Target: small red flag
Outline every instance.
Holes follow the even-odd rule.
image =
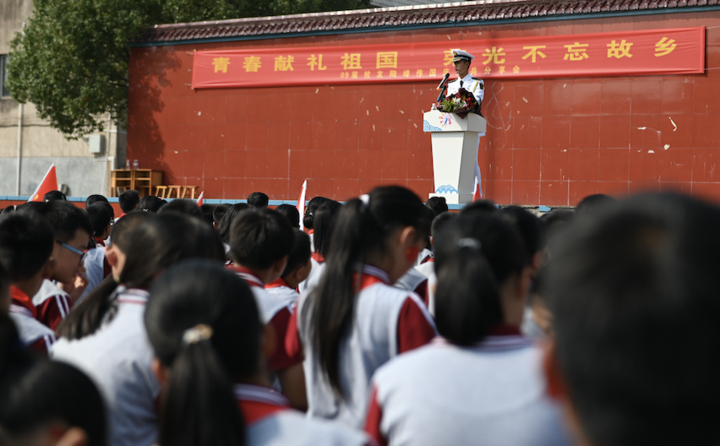
[[[42,202],[46,193],[53,191],[58,190],[58,186],[56,173],[56,169],[53,163],[43,179],[34,193],[30,197],[29,202]]]
[[[199,196],[197,200],[197,204],[198,206],[202,206],[203,202],[204,190]]]
[[[476,201],[482,199],[482,194],[479,183],[477,177],[475,177],[475,180],[473,194],[473,201]]]

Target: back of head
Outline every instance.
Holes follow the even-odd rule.
[[[98,203],[85,208],[88,214],[91,222],[93,231],[90,235],[94,237],[101,237],[111,222],[111,216],[104,204]]]
[[[214,207],[212,214],[213,214],[213,221],[219,231],[221,223],[223,217],[227,213],[230,208],[230,206],[226,204],[220,204]]]
[[[17,332],[11,320],[5,315],[0,315],[0,402],[0,444],[25,444],[22,440],[42,438],[52,426],[82,429],[87,436],[87,445],[102,446],[107,443],[105,408],[98,390],[88,377],[71,365],[38,357],[21,348]]]
[[[202,220],[176,213],[171,212],[147,217],[124,237],[122,249],[126,256],[125,264],[120,274],[119,282],[130,288],[147,289],[158,274],[171,266],[184,260],[196,258],[213,260],[219,263],[224,262],[224,250],[217,233]],[[95,332],[108,314],[113,315],[115,302],[112,295],[117,285],[114,281],[106,280],[84,299],[65,319],[58,328],[58,335],[74,339],[78,339]]]
[[[93,233],[93,227],[88,214],[86,210],[77,207],[70,203],[62,201],[53,201],[34,208],[49,221],[55,232],[55,240],[63,243],[67,243],[77,236],[77,231],[80,230],[87,232],[89,238]]]
[[[160,276],[152,288],[145,314],[145,324],[150,342],[159,361],[170,370],[170,377],[161,401],[162,411],[160,430],[160,444],[170,444],[178,446],[215,445],[241,445],[245,443],[244,424],[233,395],[232,384],[234,380],[249,380],[259,371],[260,339],[262,327],[257,306],[251,291],[244,281],[220,265],[199,261],[190,261],[174,266]]]
[[[305,324],[309,331],[308,336],[317,352],[318,361],[334,390],[341,395],[345,394],[340,385],[339,370],[340,347],[352,323],[355,289],[352,274],[360,272],[370,256],[386,256],[388,248],[388,240],[397,230],[408,227],[414,228],[417,241],[421,240],[428,234],[422,230],[426,208],[420,199],[410,190],[397,186],[383,186],[375,189],[363,197],[349,200],[339,211],[333,230],[325,271],[319,285],[311,294],[301,316],[304,320],[310,318],[312,322]]]
[[[48,221],[33,211],[12,212],[0,217],[0,262],[9,276],[11,283],[29,279],[41,270],[51,255],[54,247],[54,231]]]
[[[454,344],[467,346],[477,343],[487,336],[492,327],[503,323],[505,318],[502,305],[500,289],[506,281],[519,275],[525,265],[525,251],[520,235],[512,225],[494,215],[485,213],[462,214],[434,237],[436,242],[435,269],[438,279],[435,307],[435,318],[439,333]]]
[[[318,207],[315,213],[314,220],[314,236],[313,238],[314,250],[324,257],[328,255],[330,247],[333,230],[338,212],[343,206],[336,201],[328,200]]]
[[[118,199],[120,207],[124,213],[128,213],[134,210],[138,207],[140,201],[140,197],[138,191],[132,190],[128,190],[121,193]]]
[[[431,226],[431,234],[435,240],[436,233],[438,234],[452,221],[457,218],[458,218],[459,214],[447,212],[436,216],[433,220]]]
[[[594,213],[599,210],[601,210],[605,207],[613,204],[617,202],[616,198],[603,194],[594,194],[586,197],[581,200],[576,207],[575,212],[578,214]]]
[[[165,200],[160,198],[156,196],[149,195],[140,199],[138,209],[139,210],[147,212],[157,213],[161,208],[167,204]]]
[[[248,197],[247,202],[250,207],[257,207],[255,208],[267,207],[269,203],[269,197],[265,194],[261,192],[252,192]]]
[[[246,203],[236,203],[229,207],[227,211],[222,218],[221,222],[218,226],[218,231],[220,236],[223,243],[230,244],[230,236],[232,223],[239,214],[241,212],[250,208],[250,206]]]
[[[177,213],[191,216],[199,219],[205,222],[205,218],[201,209],[194,200],[186,199],[175,199],[163,206],[158,212],[158,214],[173,213]]]
[[[468,204],[464,206],[460,212],[461,214],[478,213],[494,213],[498,208],[495,203],[488,199],[481,199]]]
[[[283,215],[288,219],[290,223],[293,228],[299,228],[300,220],[300,216],[298,211],[296,207],[289,204],[280,204],[276,209],[276,211]]]
[[[545,230],[543,222],[537,217],[525,209],[518,206],[508,206],[501,209],[497,212],[497,216],[511,224],[516,228],[523,239],[526,251],[527,264],[538,267],[541,265],[535,265],[536,254],[540,253],[545,248]]]
[[[233,261],[239,264],[252,269],[264,270],[270,267],[277,261],[290,253],[293,247],[295,234],[287,219],[276,211],[265,208],[252,208],[238,214],[232,223],[230,234],[230,251]]]
[[[67,201],[67,198],[65,194],[59,191],[49,191],[51,192],[48,192],[44,195],[43,202],[64,201]]]
[[[199,207],[203,216],[203,218],[208,224],[212,226],[214,222],[213,213],[215,206],[216,205],[208,204],[203,204],[199,206]]]
[[[129,234],[140,224],[151,216],[152,214],[141,212],[131,212],[114,224],[110,236],[112,245],[118,247],[121,251],[126,252],[129,248],[130,238]]]
[[[303,223],[304,227],[310,229],[314,229],[314,216],[319,206],[327,201],[331,201],[327,198],[318,196],[314,197],[310,200],[305,208],[305,212],[303,218]]]
[[[101,202],[109,203],[108,199],[104,196],[99,194],[95,194],[88,196],[85,203],[86,208],[94,204]]]
[[[293,248],[288,257],[287,265],[281,276],[281,277],[285,278],[299,267],[306,265],[310,260],[312,253],[311,248],[310,237],[302,231],[298,229],[294,229],[295,237],[295,242]]]
[[[720,360],[714,352],[720,340],[719,312],[720,264],[720,210],[716,207],[679,195],[641,195],[626,200],[600,214],[578,215],[558,245],[547,268],[545,294],[553,314],[555,337],[554,360],[559,370],[575,416],[589,444],[614,446],[637,445],[717,444],[720,440],[717,430]]]
[[[449,211],[446,199],[445,197],[430,197],[425,204],[429,208],[433,210],[436,216]]]

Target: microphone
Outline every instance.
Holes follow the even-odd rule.
[[[444,77],[440,83],[437,88],[437,90],[440,90],[446,82],[448,79],[450,75],[449,71],[448,73],[446,73]]]

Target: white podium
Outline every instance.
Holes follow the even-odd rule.
[[[448,204],[463,204],[472,202],[473,196],[475,166],[477,162],[477,152],[479,140],[479,135],[486,133],[486,119],[472,112],[463,119],[455,114],[434,110],[424,113],[423,131],[432,133],[432,145],[434,180],[435,193],[429,195],[430,197],[439,196],[445,197]]]

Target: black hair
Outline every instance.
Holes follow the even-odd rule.
[[[111,221],[115,219],[115,214],[114,209],[110,203],[109,202],[101,201],[97,201],[97,202],[93,204],[100,205],[106,208],[111,217]]]
[[[109,203],[108,199],[104,196],[99,194],[94,194],[89,196],[88,196],[86,200],[85,205],[86,208],[94,204],[102,202],[106,203],[110,204]]]
[[[160,276],[152,288],[144,318],[149,340],[159,361],[170,369],[170,377],[161,399],[161,410],[159,443],[163,445],[184,446],[209,445],[245,445],[245,426],[233,393],[233,381],[250,378],[259,370],[260,340],[262,327],[256,302],[248,286],[241,278],[218,265],[200,261],[188,261],[173,267]],[[203,324],[211,329],[210,339],[190,343],[183,341],[186,331]]]
[[[102,203],[98,203],[85,208],[88,214],[92,225],[93,231],[90,235],[96,237],[100,237],[105,231],[112,221],[111,216],[106,207]]]
[[[288,257],[287,264],[284,271],[281,276],[284,278],[293,272],[299,267],[307,265],[310,260],[312,253],[311,248],[310,237],[302,231],[298,229],[294,229],[295,237],[295,242],[293,248]]]
[[[526,265],[532,265],[533,259],[536,254],[544,249],[545,245],[545,230],[544,223],[537,217],[525,209],[518,206],[507,206],[497,211],[497,216],[511,224],[516,228],[523,239],[526,252]]]
[[[342,206],[340,203],[332,200],[327,200],[317,208],[314,218],[314,234],[313,239],[314,251],[325,257],[329,254],[333,230],[337,215]]]
[[[216,205],[208,204],[203,204],[199,206],[204,220],[211,226],[212,226],[214,222],[213,213],[215,206]]]
[[[21,347],[17,331],[13,323],[7,315],[0,314],[0,402],[0,443],[7,444],[12,438],[20,438],[36,432],[55,422],[60,422],[72,427],[78,427],[84,430],[88,437],[88,446],[105,446],[107,442],[107,432],[104,403],[100,394],[91,380],[83,373],[71,365],[61,362],[55,362],[35,355]]]
[[[595,194],[584,197],[578,204],[575,209],[576,213],[580,214],[589,213],[593,213],[610,205],[617,203],[616,199],[610,196],[603,194]]]
[[[303,224],[305,228],[310,229],[314,229],[314,216],[319,206],[327,201],[331,201],[327,198],[318,196],[311,199],[306,206],[305,211],[303,218]]]
[[[177,213],[191,216],[199,219],[203,221],[206,221],[201,209],[194,200],[188,199],[175,199],[163,206],[158,212],[158,214],[173,213]]]
[[[118,282],[129,288],[148,288],[158,273],[185,259],[204,258],[224,262],[224,250],[216,232],[203,221],[181,214],[172,212],[148,217],[123,237],[127,246],[119,246],[127,257]],[[109,276],[84,299],[63,321],[58,328],[58,335],[66,337],[70,340],[83,338],[97,331],[101,324],[113,317],[116,307],[113,294],[118,284]],[[129,215],[119,221],[117,226]]]
[[[552,241],[563,233],[568,228],[570,223],[574,219],[575,213],[573,210],[567,209],[554,209],[544,215],[539,219],[544,223],[546,230],[546,247],[552,244]]]
[[[488,199],[480,199],[472,202],[466,205],[461,209],[460,213],[463,214],[473,213],[477,212],[482,213],[493,213],[497,211],[497,205],[492,201]]]
[[[138,191],[134,190],[126,190],[119,195],[118,199],[121,210],[125,213],[128,213],[134,210],[138,206],[140,201],[140,197]]]
[[[164,206],[168,204],[165,200],[156,196],[149,195],[140,199],[138,209],[144,211],[149,212],[156,213]]]
[[[43,202],[62,201],[67,201],[67,198],[65,194],[59,191],[49,191],[44,195]]]
[[[254,207],[267,207],[269,203],[269,197],[265,194],[261,192],[252,192],[248,197],[247,202],[249,206]]]
[[[288,204],[282,204],[276,207],[276,211],[283,215],[288,219],[290,223],[293,228],[299,228],[300,221],[300,217],[299,212],[295,206]]]
[[[0,211],[0,214],[4,213],[8,213],[16,211],[15,206],[11,205],[6,207]]]
[[[231,226],[230,247],[230,253],[234,262],[249,268],[254,268],[263,270],[268,268],[283,257],[289,255],[293,248],[295,236],[293,229],[287,219],[276,211],[266,208],[252,208],[238,214]]]
[[[303,326],[308,327],[307,337],[315,350],[320,367],[337,395],[346,395],[340,384],[340,348],[352,325],[357,287],[353,280],[353,275],[361,272],[369,255],[384,255],[388,236],[401,227],[416,227],[418,240],[427,235],[418,229],[425,211],[425,206],[414,192],[399,186],[385,186],[376,188],[363,200],[357,198],[349,200],[339,211],[332,237],[324,274],[317,288],[311,292],[302,310]]]
[[[230,244],[230,234],[232,223],[239,213],[250,208],[250,206],[246,203],[236,203],[229,207],[229,208],[223,217],[219,225],[218,229],[221,239],[223,243]]]
[[[494,215],[485,213],[462,214],[436,236],[439,242],[436,246],[435,269],[438,279],[435,307],[435,318],[438,332],[454,344],[468,346],[483,340],[494,325],[503,324],[505,316],[502,307],[500,288],[509,278],[520,274],[525,264],[525,250],[521,237],[513,226]]]
[[[0,262],[6,271],[11,282],[26,280],[32,277],[42,269],[54,250],[54,230],[47,220],[32,211],[23,211],[5,214],[0,219]]]
[[[220,204],[214,207],[212,212],[213,220],[218,230],[220,229],[221,221],[224,216],[230,208],[230,206],[226,204]]]
[[[55,234],[55,240],[64,243],[71,241],[77,235],[77,231],[80,230],[86,231],[89,237],[93,235],[93,227],[87,211],[77,207],[70,203],[62,201],[51,201],[53,202],[43,203],[39,206],[32,207],[50,222],[53,227]]]
[[[442,231],[445,226],[455,219],[458,218],[459,214],[447,212],[436,216],[433,220],[431,226],[431,234],[435,239],[435,235]]]
[[[112,246],[117,246],[122,252],[127,253],[130,246],[131,237],[130,235],[135,228],[154,214],[136,211],[135,211],[128,214],[114,224],[110,234],[110,238]]]
[[[436,216],[449,211],[448,205],[445,197],[430,197],[425,204],[429,208],[433,210]]]
[[[433,247],[430,238],[431,233],[432,223],[436,216],[437,215],[434,210],[427,206],[425,206],[424,214],[419,227],[422,232],[426,234],[426,244],[425,249],[432,251]]]
[[[553,318],[555,337],[554,357],[584,437],[592,444],[616,446],[650,444],[659,446],[717,444],[720,436],[716,428],[720,410],[717,402],[720,397],[720,361],[714,352],[720,340],[719,312],[720,266],[720,211],[717,207],[680,195],[639,195],[623,201],[601,213],[577,216],[558,244],[547,270],[547,279],[544,289]]]

